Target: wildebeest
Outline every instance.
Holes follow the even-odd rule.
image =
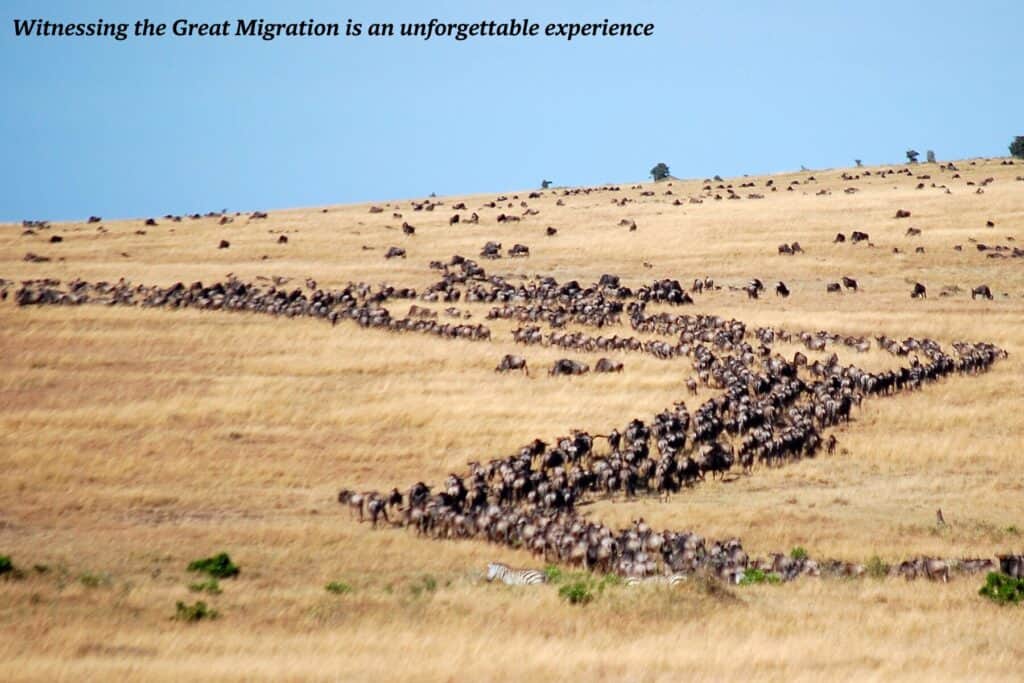
[[[508,250],[509,256],[514,258],[521,257],[528,257],[530,254],[529,248],[525,245],[517,243],[513,247]]]
[[[389,259],[398,257],[405,258],[406,256],[406,252],[404,248],[392,246],[387,251],[384,258]]]
[[[588,364],[581,362],[568,359],[558,359],[549,370],[548,374],[552,376],[569,375],[580,375],[589,372],[590,369]]]
[[[218,246],[218,249],[226,249],[230,247],[230,242],[226,240],[221,240]]]
[[[857,281],[853,278],[846,276],[842,276],[841,280],[844,287],[849,290],[858,291],[858,285]]]
[[[846,240],[845,234],[841,233],[837,233],[833,241],[833,243],[844,243]]]
[[[495,372],[508,372],[514,370],[522,370],[528,377],[529,373],[526,359],[520,356],[510,354],[506,354],[501,360],[495,370]]]
[[[285,235],[280,235],[277,241],[280,244],[284,244],[288,243],[288,237]]]
[[[607,358],[600,358],[594,368],[595,372],[602,373],[621,372],[623,369],[623,363],[613,361]]]
[[[781,255],[792,255],[793,252],[791,246],[788,244],[784,243],[778,246],[778,253]]]
[[[911,298],[927,298],[927,291],[926,286],[919,282],[916,282],[911,293]]]
[[[869,234],[861,231],[853,231],[851,235],[851,243],[856,244],[860,242],[869,240]]]
[[[402,230],[405,235],[411,236],[415,234],[416,228],[407,222],[402,222]]]
[[[1001,554],[996,556],[998,557],[1001,572],[1015,578],[1019,579],[1024,578],[1024,555],[1016,554]]]
[[[459,223],[460,221],[460,217],[458,213],[456,213],[451,216],[449,220],[449,226],[451,226]]]
[[[790,291],[784,282],[780,281],[776,284],[775,292],[776,290],[776,295],[785,298],[790,295]]]
[[[980,296],[990,300],[993,299],[993,296],[990,289],[988,285],[982,284],[972,289],[972,293],[971,294],[972,300]]]
[[[899,209],[896,213],[894,217],[898,219],[907,218],[911,216],[911,212],[907,210]]]
[[[841,287],[840,283],[836,282],[827,283],[826,288],[827,293],[841,293]]]
[[[917,236],[921,235],[921,229],[913,227],[909,227],[906,232],[904,236]]]
[[[546,235],[549,236],[553,236],[557,234],[557,229],[553,227],[549,226],[546,229]]]

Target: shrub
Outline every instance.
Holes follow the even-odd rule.
[[[217,579],[211,578],[210,580],[190,584],[189,589],[194,592],[204,592],[215,595],[222,592]]]
[[[805,548],[801,546],[796,546],[791,550],[790,557],[794,560],[804,560],[808,558],[808,554]]]
[[[212,577],[217,579],[236,577],[240,572],[239,567],[233,564],[228,554],[222,552],[211,557],[194,561],[189,564],[187,569],[190,571],[206,573]]]
[[[13,564],[9,556],[4,555],[0,555],[0,576],[5,575],[11,573],[14,569]]]
[[[759,569],[747,569],[744,573],[738,585],[746,586],[758,584],[777,584],[781,583],[781,578],[777,573],[771,572],[765,572]]]
[[[1009,146],[1009,150],[1012,156],[1017,158],[1024,159],[1024,136],[1016,136]]]
[[[879,556],[875,555],[869,559],[865,566],[866,573],[873,578],[880,579],[888,576],[890,569],[890,565],[882,560]]]
[[[327,584],[325,588],[329,592],[336,594],[344,594],[352,592],[352,587],[348,584],[340,581],[336,581]]]
[[[432,575],[425,575],[420,578],[420,580],[411,586],[411,591],[416,598],[425,593],[433,593],[437,588],[437,581]]]
[[[591,602],[594,597],[590,582],[583,580],[576,580],[559,587],[559,596],[573,605],[585,605]]]
[[[556,584],[561,582],[564,578],[563,571],[557,565],[548,565],[543,569],[548,582]]]
[[[90,572],[86,572],[79,576],[80,583],[88,588],[95,588],[103,586],[109,586],[111,582],[111,578],[109,574],[95,574]]]
[[[1018,579],[1002,573],[990,572],[986,578],[986,582],[979,591],[979,594],[999,604],[1016,604],[1024,601],[1024,579]]]
[[[174,618],[180,621],[190,622],[197,622],[206,619],[216,619],[219,615],[217,611],[208,607],[205,602],[197,601],[192,606],[180,601],[176,603],[176,614]]]

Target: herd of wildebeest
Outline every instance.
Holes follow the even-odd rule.
[[[595,434],[579,428],[553,439],[534,438],[513,453],[472,463],[434,488],[423,482],[390,492],[341,490],[338,501],[371,525],[399,525],[434,539],[473,539],[525,549],[544,561],[621,575],[633,582],[677,580],[698,571],[736,582],[752,569],[777,572],[785,581],[804,575],[861,575],[866,568],[858,563],[774,554],[766,558],[749,558],[738,539],[709,540],[692,531],[655,530],[641,518],[617,531],[582,514],[581,506],[597,499],[676,495],[708,478],[735,476],[837,451],[836,427],[850,420],[863,400],[915,391],[951,375],[969,376],[986,371],[1008,353],[991,343],[958,341],[945,348],[933,339],[856,336],[748,324],[718,315],[678,313],[704,293],[723,289],[710,277],[695,278],[687,289],[677,279],[660,279],[631,289],[612,273],[590,284],[539,276],[517,280],[490,273],[474,259],[456,255],[429,265],[440,277],[424,289],[355,283],[337,289],[323,288],[310,278],[300,287],[278,277],[247,282],[231,275],[216,283],[180,282],[168,286],[44,278],[22,280],[13,297],[19,306],[91,304],[259,313],[285,318],[306,317],[398,332],[418,332],[444,338],[490,342],[493,331],[485,324],[463,322],[473,314],[459,304],[487,304],[486,320],[513,320],[512,341],[525,347],[548,346],[578,355],[638,353],[666,361],[683,360],[693,373],[680,381],[680,399],[652,417],[638,416]],[[954,572],[974,572],[997,568],[1016,577],[1024,576],[1024,556],[1009,554],[994,559],[916,557],[892,568],[894,574],[947,581]],[[875,347],[894,356],[897,367],[873,372],[839,360],[837,345],[863,353]],[[551,376],[588,374],[592,364],[580,358],[558,358],[546,371]],[[728,184],[707,182],[703,195],[688,200],[743,199]],[[504,354],[494,372],[531,372],[526,355]],[[493,566],[492,572],[506,582],[532,583],[537,574]],[[603,355],[592,363],[595,373],[622,373],[625,363]],[[766,287],[759,278],[728,287],[756,300]],[[828,292],[860,291],[857,279],[847,276],[826,285]],[[499,214],[497,222],[517,221],[539,212],[520,199],[521,215]],[[503,245],[491,240],[481,249],[481,259],[500,260]],[[519,198],[502,196],[479,209],[512,209]],[[619,191],[619,187],[561,190],[561,196]],[[432,199],[411,204],[412,211],[433,211],[444,202]],[[801,255],[805,248],[796,242],[779,245],[779,255]],[[475,211],[468,218],[454,213],[448,226],[482,221]],[[506,252],[511,258],[529,257],[529,247],[517,243]],[[971,297],[994,298],[989,285],[972,286]],[[681,394],[693,400],[705,389],[714,395],[690,409]],[[854,230],[849,242],[872,245],[869,234]],[[390,311],[403,301],[413,302],[401,318]],[[0,294],[5,300],[15,283],[0,279]],[[910,296],[927,297],[927,287],[917,281]],[[25,222],[28,232],[50,227],[45,221]],[[775,295],[788,298],[791,288],[780,280]],[[391,246],[385,257],[406,257],[405,249]],[[791,355],[781,352],[780,344],[803,346]],[[417,229],[403,220],[402,233],[411,238]],[[208,214],[224,224],[232,220],[226,213]],[[445,322],[429,304],[444,304]],[[998,249],[994,253],[1017,257],[1019,250]],[[255,211],[248,220],[266,219],[268,214]],[[634,200],[624,197],[612,200],[621,207]],[[622,225],[637,230],[636,221],[624,218]],[[907,237],[920,235],[920,229],[909,228]],[[841,232],[833,242],[848,241]],[[951,163],[941,170],[956,173]],[[777,191],[771,179],[764,187]]]

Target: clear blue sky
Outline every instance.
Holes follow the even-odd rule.
[[[0,167],[0,220],[143,216],[213,210],[250,210],[535,187],[542,178],[572,185],[642,180],[655,162],[665,161],[680,178],[849,165],[855,157],[870,163],[899,162],[908,147],[936,150],[940,158],[1005,155],[1012,135],[1024,133],[1024,1],[728,2],[607,2],[553,3],[423,2],[33,2],[7,0],[0,5],[0,85],[5,99],[0,115],[4,159]],[[166,21],[184,17],[201,22],[260,16],[273,21],[424,21],[436,16],[447,21],[528,17],[534,21],[641,20],[656,23],[653,38],[444,40],[382,39],[128,38],[14,38],[13,18],[40,18],[62,21]]]

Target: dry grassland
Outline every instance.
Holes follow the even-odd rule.
[[[614,589],[586,608],[567,606],[550,588],[518,589],[480,584],[480,572],[490,559],[535,565],[528,554],[482,544],[418,540],[403,529],[374,531],[351,520],[333,499],[341,485],[367,489],[435,482],[474,459],[503,456],[535,437],[552,438],[576,427],[602,433],[682,400],[690,363],[611,353],[626,364],[622,375],[551,379],[542,370],[565,351],[514,346],[508,322],[494,322],[491,343],[456,341],[255,315],[97,307],[19,309],[8,299],[0,308],[0,547],[27,576],[0,583],[0,678],[5,680],[216,679],[277,680],[1020,680],[1024,658],[1024,611],[991,605],[977,596],[980,579],[958,579],[946,585],[896,579],[800,580],[788,585],[725,589]],[[272,211],[268,220],[222,225],[210,218],[144,227],[142,219],[62,224],[28,237],[14,224],[0,228],[0,276],[15,280],[44,277],[153,283],[280,275],[336,287],[351,280],[421,287],[437,279],[427,261],[477,253],[486,240],[528,244],[531,258],[482,263],[507,276],[542,274],[589,282],[610,271],[633,287],[659,277],[711,276],[724,285],[784,279],[794,294],[751,301],[727,288],[702,296],[690,310],[803,329],[994,342],[1011,353],[986,375],[949,378],[912,395],[870,400],[838,434],[841,453],[686,490],[669,501],[599,502],[586,514],[623,525],[640,514],[657,527],[693,529],[709,537],[739,536],[754,554],[805,546],[812,556],[897,561],[912,555],[983,556],[1024,548],[1024,388],[1024,259],[988,259],[967,240],[1024,247],[1024,166],[964,160],[957,180],[930,164],[917,167],[952,194],[900,175],[840,181],[841,170],[774,176],[778,192],[755,180],[765,199],[671,205],[699,193],[702,183],[691,181],[621,191],[636,202],[613,207],[608,192],[529,201],[541,214],[504,226],[479,206],[495,196],[449,198],[434,212],[413,212],[406,201],[370,215],[367,205]],[[188,561],[221,550],[228,550],[243,572],[215,597],[189,593]],[[219,620],[190,625],[171,620],[176,602],[206,599],[222,614]],[[491,370],[504,353],[526,354],[534,377],[501,376]],[[481,225],[446,225],[451,205],[461,200],[481,214]],[[859,279],[862,293],[827,296],[824,283],[846,274]],[[835,232],[868,231],[876,248],[831,243]],[[887,367],[893,358],[876,351],[840,356],[864,366]],[[971,301],[969,289],[984,282],[997,294],[994,301]],[[778,256],[776,245],[798,239],[806,255]],[[327,593],[323,585],[339,579],[353,586],[346,596]],[[409,258],[387,261],[382,255],[391,244],[407,248]],[[908,298],[914,280],[929,285],[927,301]],[[22,261],[28,251],[53,258],[48,264]],[[481,322],[488,307],[459,304]],[[965,183],[991,177],[982,195]],[[417,226],[414,238],[401,235],[402,219]],[[965,290],[952,297],[937,296],[945,284]],[[623,217],[637,220],[636,233],[617,226]],[[910,219],[894,220],[898,207],[913,211]],[[939,506],[949,525],[934,526]],[[911,224],[924,234],[904,237]]]

